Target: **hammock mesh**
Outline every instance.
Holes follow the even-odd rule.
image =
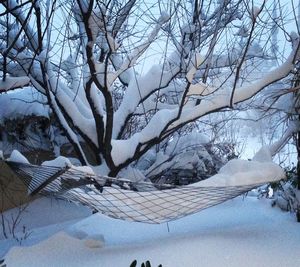
[[[206,187],[196,186],[191,185],[176,187],[172,185],[155,185],[151,183],[141,182],[136,183],[128,180],[108,177],[85,173],[81,171],[71,168],[62,168],[46,166],[39,166],[28,164],[12,162],[6,162],[19,177],[20,177],[27,187],[29,195],[37,193],[48,196],[53,196],[86,205],[106,215],[114,218],[132,221],[156,224],[171,221],[197,212],[238,196],[262,184],[257,184],[238,186]],[[136,188],[143,189],[137,192]]]

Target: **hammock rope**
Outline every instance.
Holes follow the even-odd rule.
[[[147,223],[156,224],[162,223],[178,219],[218,204],[238,196],[262,185],[261,183],[257,184],[233,186],[195,186],[191,185],[183,186],[166,185],[143,182],[133,182],[129,180],[97,175],[83,172],[73,168],[67,167],[63,168],[46,166],[40,166],[29,164],[6,161],[12,170],[17,174],[27,187],[29,195],[40,194],[47,196],[52,196],[88,206],[108,216],[118,219]]]

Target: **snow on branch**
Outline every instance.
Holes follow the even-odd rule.
[[[115,141],[113,144],[112,154],[116,164],[120,164],[124,162],[125,159],[129,159],[135,155],[137,149],[150,142],[151,142],[157,138],[161,138],[166,135],[175,130],[179,127],[208,114],[230,106],[230,90],[222,90],[221,92],[217,91],[209,98],[202,99],[201,104],[194,107],[184,106],[179,118],[177,118],[180,107],[172,110],[159,110],[152,118],[143,130],[133,135],[130,139],[126,140]],[[285,77],[293,70],[295,57],[298,57],[299,49],[299,42],[298,39],[292,52],[285,62],[282,65],[270,72],[261,79],[255,83],[237,88],[233,100],[234,104],[247,100],[267,86]],[[118,153],[118,146],[126,147],[131,149],[125,149],[123,154]]]
[[[0,93],[15,89],[24,87],[25,86],[29,85],[30,81],[29,77],[25,76],[20,77],[16,77],[6,76],[4,81],[3,78],[0,82]]]
[[[29,12],[29,13],[26,13],[25,8],[22,8],[22,5],[18,4],[17,1],[13,0],[8,0],[10,1],[3,1],[2,3],[8,11],[9,13],[13,15],[16,19],[22,26],[23,27],[28,40],[28,47],[34,51],[38,51],[39,44],[38,37],[36,33],[27,21],[30,14],[29,14],[32,10],[32,7]]]
[[[297,133],[300,129],[300,125],[299,121],[292,121],[289,126],[288,128],[280,139],[272,144],[271,145],[262,147],[255,155],[253,159],[255,160],[264,161],[269,161],[285,146],[295,133]]]
[[[118,135],[128,116],[133,113],[141,102],[147,97],[153,93],[157,90],[166,87],[170,83],[179,71],[181,67],[175,67],[172,70],[164,71],[162,66],[158,65],[154,65],[144,76],[140,77],[133,77],[130,82],[124,96],[121,104],[119,108],[115,113],[114,128],[113,127],[115,137]],[[156,77],[162,77],[159,79]]]
[[[83,164],[97,164],[110,175],[115,176],[122,170],[138,160],[148,151],[174,137],[177,131],[191,127],[189,123],[210,114],[222,111],[251,98],[267,86],[286,77],[295,68],[295,60],[298,59],[299,41],[294,35],[289,35],[293,43],[292,53],[282,65],[260,78],[253,75],[257,69],[264,71],[266,56],[269,47],[268,38],[257,38],[267,29],[269,24],[264,16],[268,17],[267,5],[259,9],[252,8],[254,14],[247,12],[253,5],[240,0],[232,1],[219,1],[197,2],[184,1],[149,7],[143,3],[135,0],[123,1],[75,1],[53,4],[48,1],[28,2],[24,4],[11,0],[0,3],[6,11],[0,22],[1,29],[7,30],[7,34],[1,34],[0,54],[0,68],[3,78],[0,84],[0,91],[4,92],[32,84],[46,98],[56,120]],[[247,27],[253,24],[253,39],[247,32],[236,34],[240,27]],[[258,10],[260,23],[252,24]],[[165,7],[171,15],[160,11]],[[152,19],[159,10],[159,19]],[[248,38],[247,50],[243,45]],[[61,15],[67,19],[62,23]],[[240,64],[241,73],[236,71]],[[234,78],[236,83],[232,86]]]
[[[149,35],[146,41],[134,48],[132,53],[128,56],[120,67],[110,78],[110,83],[112,83],[124,72],[129,68],[133,66],[136,62],[153,42],[155,39],[163,24],[165,24],[170,18],[170,16],[166,13],[162,13],[159,19],[158,20],[156,25],[152,31]]]
[[[63,108],[66,116],[71,120],[73,125],[77,128],[81,130],[90,140],[92,140],[95,145],[98,145],[94,132],[95,127],[95,123],[90,110],[86,108],[86,106],[79,100],[74,102],[74,94],[62,83],[57,79],[55,73],[49,69],[47,72],[48,76],[48,80],[51,91],[55,93],[53,97],[55,97],[55,101]],[[58,113],[58,108],[57,111]]]
[[[113,35],[114,36],[118,35],[117,34],[120,30],[123,24],[128,17],[132,8],[136,2],[136,0],[129,0],[121,10],[120,10],[115,22],[113,26],[113,31],[112,29]]]
[[[51,102],[50,104],[53,110],[57,116],[59,120],[70,140],[74,145],[80,158],[80,159],[84,165],[88,165],[88,161],[83,150],[76,134],[71,128],[68,123],[65,117],[62,113],[56,101],[54,94],[51,92],[49,92],[49,95]]]
[[[256,82],[251,84],[236,88],[235,93],[233,99],[234,104],[247,100],[256,94],[264,88],[269,85],[285,77],[293,70],[294,66],[294,61],[299,55],[299,39],[292,52],[285,62],[280,66],[267,74],[262,78]],[[230,90],[224,90],[218,91],[208,99],[202,99],[201,104],[192,108],[185,108],[182,113],[181,117],[168,128],[168,132],[169,131],[178,127],[178,126],[201,117],[211,112],[219,110],[223,108],[230,107]]]

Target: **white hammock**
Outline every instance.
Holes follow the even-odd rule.
[[[195,185],[181,186],[161,185],[157,185],[150,183],[135,183],[125,179],[119,179],[87,173],[71,167],[64,168],[45,166],[38,166],[29,164],[13,162],[6,162],[11,168],[18,175],[28,188],[29,194],[33,195],[38,193],[48,196],[53,196],[86,205],[102,213],[114,218],[147,223],[161,223],[166,222],[180,218],[218,204],[242,194],[265,183],[258,182],[250,184],[231,186],[207,186],[207,180],[200,182]],[[143,191],[137,191],[136,188],[143,188]]]

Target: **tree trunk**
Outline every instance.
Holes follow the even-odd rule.
[[[297,189],[300,190],[300,132],[298,132],[296,138],[297,157],[297,171],[296,169],[297,173]],[[300,222],[300,206],[298,206],[296,212],[297,222]],[[298,116],[299,120],[300,122],[300,116]]]
[[[296,171],[297,179],[297,189],[300,190],[300,130],[296,135],[296,140],[297,158],[297,167]],[[297,89],[295,92],[295,102],[294,102],[296,114],[296,118],[300,121],[300,105],[299,107],[300,101],[300,95]],[[297,70],[295,82],[295,87],[299,86],[300,84],[300,69],[298,68]],[[300,204],[297,208],[296,212],[297,222],[300,222]]]

